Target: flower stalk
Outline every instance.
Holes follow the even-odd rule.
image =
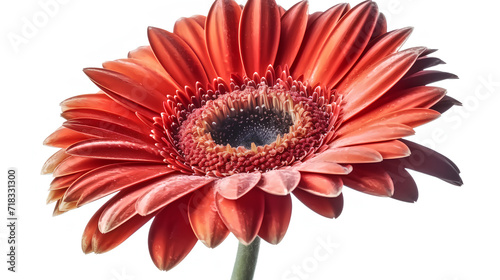
[[[250,245],[246,245],[239,243],[237,254],[231,278],[231,280],[252,280],[254,275],[256,265],[259,251],[260,243],[260,239],[258,236]]]

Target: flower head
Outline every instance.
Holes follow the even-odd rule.
[[[161,269],[168,270],[180,262],[199,240],[209,247],[216,247],[232,232],[242,243],[249,244],[258,236],[273,244],[279,243],[284,236],[291,218],[292,194],[318,214],[332,218],[340,216],[343,204],[342,188],[346,186],[368,194],[412,202],[418,199],[417,187],[407,169],[419,171],[458,185],[462,184],[457,166],[440,154],[403,138],[414,134],[413,128],[433,120],[458,102],[447,95],[444,89],[427,85],[440,80],[456,77],[452,74],[426,69],[441,63],[439,59],[429,56],[434,50],[421,47],[398,50],[411,33],[411,27],[387,32],[386,20],[371,0],[351,8],[346,4],[336,5],[324,12],[308,14],[308,2],[301,1],[286,11],[272,0],[250,0],[242,7],[232,0],[216,0],[207,15],[178,19],[173,33],[151,26],[148,30],[149,45],[130,52],[127,58],[104,63],[103,68],[88,68],[83,71],[102,90],[97,93],[76,96],[61,102],[65,124],[46,139],[45,144],[61,148],[45,164],[43,171],[54,175],[48,200],[56,203],[54,214],[60,214],[116,192],[92,217],[83,234],[82,251],[101,253],[116,247],[150,219],[154,218],[149,235],[149,249],[154,263]]]

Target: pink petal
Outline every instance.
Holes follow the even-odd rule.
[[[343,207],[343,195],[339,194],[338,196],[333,198],[329,197],[317,196],[298,188],[293,191],[293,193],[302,203],[315,212],[325,217],[330,218],[337,218],[341,214]]]
[[[191,196],[188,207],[188,214],[192,229],[199,240],[209,248],[214,248],[221,244],[228,235],[229,231],[220,217],[217,211],[215,199],[215,188],[212,186],[207,186],[195,191]]]
[[[298,184],[300,180],[300,172],[294,169],[277,169],[279,170],[274,170],[263,173],[261,179],[257,185],[261,189],[266,192],[273,195],[279,195],[283,196],[287,195],[292,191],[293,191]]]
[[[188,219],[186,211],[187,199],[183,199],[164,208],[161,212],[157,214],[150,228],[148,242],[150,255],[155,265],[161,270],[167,271],[173,268],[187,256],[198,240],[194,234]]]
[[[204,186],[217,179],[216,178],[210,177],[191,175],[173,175],[156,182],[148,186],[149,191],[137,200],[136,207],[138,213],[145,216],[160,209],[179,198]]]
[[[268,65],[272,64],[275,60],[279,45],[281,27],[279,10],[277,5],[274,0],[249,0],[246,4],[242,12],[239,30],[240,53],[246,74],[251,77],[255,73],[265,73]]]
[[[289,194],[285,196],[278,196],[269,194],[265,194],[265,203],[263,220],[258,235],[263,239],[272,244],[278,244],[284,237],[289,225],[291,217],[292,211],[292,202],[291,197]]]
[[[310,193],[318,196],[329,197],[336,197],[341,194],[343,183],[339,176],[326,175],[322,174],[313,173],[309,173],[301,172],[301,180],[299,183],[298,188]]]
[[[241,13],[241,8],[235,1],[229,0],[216,0],[212,6],[207,17],[205,33],[207,49],[214,67],[218,75],[228,82],[231,74],[237,74],[241,75],[243,72],[243,68],[240,56],[238,38],[238,29]]]
[[[260,181],[261,177],[261,172],[255,172],[253,173],[240,173],[225,177],[215,182],[215,188],[218,193],[225,198],[230,199],[237,199],[244,195],[248,192]]]
[[[49,189],[51,190],[66,189],[76,180],[84,174],[87,172],[79,172],[81,173],[77,173],[65,176],[59,177],[54,178],[51,183]]]
[[[265,205],[264,193],[258,189],[253,189],[245,195],[238,199],[234,200],[225,199],[219,194],[216,195],[216,204],[218,212],[225,225],[235,236],[240,242],[246,245],[250,244],[254,240],[258,233],[262,223],[264,213]]]

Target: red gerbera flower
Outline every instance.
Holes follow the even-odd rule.
[[[173,33],[152,26],[148,30],[149,45],[129,52],[128,58],[104,63],[104,68],[88,68],[83,71],[102,90],[98,93],[75,96],[62,102],[63,126],[48,137],[44,144],[61,148],[44,164],[43,173],[53,173],[48,202],[56,202],[54,214],[60,214],[116,192],[93,216],[83,233],[82,251],[101,253],[116,247],[150,219],[154,218],[149,235],[149,249],[154,263],[162,270],[171,269],[186,256],[198,240],[210,247],[217,247],[231,231],[243,244],[249,244],[258,236],[272,244],[278,244],[284,236],[291,218],[292,194],[318,214],[331,218],[339,216],[343,207],[342,187],[346,186],[368,194],[412,202],[418,198],[417,186],[406,168],[434,176],[456,185],[462,184],[457,166],[440,154],[402,138],[414,134],[413,128],[433,120],[458,102],[447,95],[444,89],[427,85],[433,82],[456,77],[452,74],[426,69],[441,63],[440,59],[428,56],[435,50],[419,47],[397,51],[411,33],[411,27],[387,32],[385,18],[370,0],[351,9],[348,4],[339,4],[323,12],[308,14],[308,4],[305,0],[286,10],[276,4],[274,0],[249,0],[243,8],[231,0],[216,0],[206,17],[198,16],[177,20]]]

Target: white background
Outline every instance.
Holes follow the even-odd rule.
[[[435,84],[447,88],[450,95],[462,101],[465,106],[451,110],[438,120],[417,130],[416,140],[450,157],[461,167],[464,186],[459,188],[420,174],[415,175],[420,191],[419,202],[411,204],[366,195],[346,189],[344,213],[336,221],[323,218],[303,206],[295,199],[291,225],[281,245],[273,246],[263,242],[255,279],[336,279],[341,280],[364,279],[416,279],[441,280],[500,279],[500,221],[498,161],[500,154],[497,144],[498,138],[500,94],[498,11],[494,1],[477,0],[472,2],[420,0],[408,1],[385,0],[377,2],[389,21],[389,30],[414,25],[415,31],[404,47],[425,46],[439,49],[436,55],[449,63],[436,68],[457,74],[461,79]],[[147,43],[146,29],[149,25],[172,30],[176,18],[207,13],[212,1],[105,1],[60,1],[50,14],[41,6],[49,0],[31,1],[1,1],[0,8],[1,165],[0,170],[0,259],[0,279],[85,279],[108,280],[157,279],[229,279],[237,245],[236,239],[232,235],[217,249],[207,249],[200,242],[182,263],[169,272],[159,272],[150,259],[147,247],[148,224],[117,248],[102,255],[84,255],[80,248],[81,235],[88,220],[104,200],[99,201],[57,217],[52,217],[53,205],[44,205],[51,177],[39,175],[42,164],[56,149],[42,146],[43,139],[61,125],[59,102],[74,95],[96,92],[96,88],[80,70],[85,67],[97,67],[104,61],[125,57],[128,51]],[[6,256],[7,252],[6,201],[6,174],[9,167],[18,168],[18,273],[7,272]],[[310,0],[310,12],[326,9],[337,2]],[[21,33],[27,22],[36,23],[36,29],[26,36]],[[14,34],[25,38],[18,46],[9,40]],[[289,8],[294,1],[278,1],[284,8]]]

